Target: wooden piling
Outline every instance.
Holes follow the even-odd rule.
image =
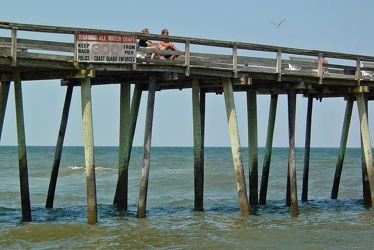
[[[204,147],[205,129],[205,117],[206,97],[206,92],[205,90],[200,88],[200,120],[201,118],[200,126],[201,136],[200,149],[201,147],[200,154],[200,164],[202,171],[200,174],[201,177],[202,175],[202,189],[201,191],[203,196],[204,184],[204,154],[205,156],[204,151],[205,145]],[[201,199],[202,203],[203,203],[203,198]],[[201,208],[203,209],[203,207],[201,204]]]
[[[362,141],[361,142],[361,157],[362,179],[362,189],[363,201],[368,204],[371,204],[371,197],[370,184],[369,184],[367,168],[363,150]]]
[[[371,195],[371,203],[373,208],[374,206],[374,172],[372,156],[372,150],[371,146],[369,130],[367,116],[368,118],[367,113],[364,93],[357,93],[356,96],[357,104],[359,113],[360,125],[362,144],[362,148],[366,165],[367,171],[367,175],[369,183]]]
[[[19,166],[20,189],[21,195],[22,219],[22,221],[27,222],[31,221],[32,218],[31,213],[31,207],[29,189],[28,174],[27,157],[26,148],[25,127],[24,123],[23,106],[23,102],[21,80],[21,74],[18,72],[14,72],[14,84],[15,104],[16,114],[17,130],[18,144]]]
[[[201,113],[200,100],[201,102],[200,95],[200,90],[199,83],[198,79],[192,79],[192,97],[193,119],[193,133],[194,139],[193,137],[194,147],[194,189],[195,193],[194,206],[194,211],[203,211],[203,198],[204,176],[204,167],[202,164],[202,138]]]
[[[247,193],[246,188],[245,178],[242,157],[239,135],[239,133],[235,106],[232,82],[230,78],[223,78],[223,86],[225,102],[228,122],[230,139],[235,173],[239,201],[240,211],[242,215],[248,215],[250,211],[249,206]]]
[[[289,158],[288,162],[289,176],[289,187],[290,189],[289,194],[290,198],[291,212],[292,216],[296,216],[299,214],[299,210],[297,196],[296,172],[295,146],[295,126],[296,96],[295,91],[291,83],[288,89],[288,110],[289,132]]]
[[[87,199],[87,216],[88,224],[97,224],[97,204],[96,187],[95,172],[94,149],[93,126],[92,110],[91,93],[91,78],[82,78],[81,81],[81,93],[82,115],[83,134],[84,140],[85,163],[86,167],[86,177]]]
[[[338,158],[336,164],[336,166],[334,178],[333,185],[331,193],[331,199],[337,199],[338,195],[340,181],[345,155],[348,136],[351,119],[352,113],[353,108],[354,98],[351,97],[347,99],[345,114],[344,118],[342,131],[341,136],[339,153]]]
[[[310,151],[311,134],[312,122],[313,99],[313,96],[308,96],[308,105],[307,110],[306,129],[305,140],[304,159],[303,180],[302,192],[302,196],[301,199],[303,202],[307,202],[308,198],[308,189],[309,171]]]
[[[9,93],[10,83],[11,82],[0,82],[0,142],[1,140],[2,130],[4,122],[5,114],[7,103]]]
[[[151,75],[149,83],[148,96],[147,105],[146,120],[145,129],[144,142],[143,163],[141,175],[139,197],[138,203],[137,218],[145,218],[146,214],[146,204],[148,185],[150,162],[151,140],[152,135],[153,115],[154,111],[155,93],[156,83],[156,79],[154,75]]]
[[[268,125],[265,151],[263,165],[263,169],[261,183],[260,192],[259,203],[260,205],[264,205],[266,204],[266,200],[268,184],[270,168],[271,157],[272,153],[272,147],[274,131],[275,126],[276,112],[277,107],[278,95],[271,95],[271,99],[269,111]]]
[[[130,120],[128,136],[122,151],[120,148],[119,159],[119,173],[118,177],[117,186],[114,199],[113,204],[117,205],[117,208],[120,209],[127,210],[128,204],[128,170],[135,131],[139,109],[142,92],[142,84],[136,84],[134,90],[130,110],[130,115],[129,120]],[[120,125],[120,130],[126,129]]]
[[[58,175],[61,159],[63,144],[65,136],[69,113],[72,95],[73,89],[73,85],[68,85],[67,87],[65,99],[59,131],[56,146],[54,158],[49,186],[47,198],[45,208],[53,208],[54,199],[57,181]]]
[[[130,135],[129,136],[130,130],[130,84],[126,84],[122,83],[120,86],[120,108],[119,143],[119,153],[118,174],[118,178],[117,185],[114,202],[112,203],[116,204],[118,209],[122,209],[126,210],[127,206],[128,172],[128,165],[126,163],[128,148],[127,148]]]
[[[363,195],[363,199],[365,203],[371,203],[371,197],[370,184],[368,179],[368,175],[366,163],[364,156],[365,155],[363,151],[362,140],[361,138],[361,146],[362,170],[362,181]],[[369,97],[365,96],[365,102],[367,118],[368,120],[368,98]]]
[[[205,138],[205,118],[206,96],[206,92],[205,90],[200,88],[200,117],[201,121],[200,124],[201,130],[200,128],[201,134],[201,143],[200,160],[200,164],[203,170],[202,174],[201,174],[203,178],[202,181],[203,185],[204,183],[204,157],[205,153],[204,155],[205,142],[204,144]]]
[[[248,121],[248,138],[249,160],[249,205],[258,205],[258,144],[257,121],[257,102],[256,91],[250,89],[247,93],[247,99]]]

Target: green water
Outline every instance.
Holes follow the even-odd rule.
[[[142,162],[142,148],[134,148],[131,160],[129,179],[129,211],[119,211],[112,205],[117,179],[118,152],[116,147],[99,147],[95,149],[98,207],[98,225],[87,225],[85,175],[83,149],[79,147],[70,147],[64,148],[53,210],[44,208],[54,153],[54,147],[28,147],[28,158],[30,194],[33,222],[21,223],[21,216],[18,171],[17,147],[0,147],[0,248],[5,249],[369,249],[373,248],[374,214],[371,207],[362,201],[361,166],[360,149],[348,149],[346,156],[339,193],[339,199],[331,201],[330,196],[338,149],[312,149],[310,166],[309,201],[305,203],[299,201],[300,213],[299,217],[291,217],[289,207],[285,206],[288,148],[274,148],[270,173],[267,206],[251,206],[251,213],[248,217],[240,215],[230,148],[206,148],[205,155],[204,197],[204,212],[193,212],[194,197],[193,184],[193,148],[152,148],[150,175],[147,204],[147,216],[144,220],[136,218],[140,173]],[[301,195],[303,151],[298,149],[297,154],[298,197]],[[259,150],[259,169],[262,169],[263,148]],[[244,166],[248,166],[248,160],[243,153]]]

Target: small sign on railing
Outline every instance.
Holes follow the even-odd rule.
[[[96,34],[91,33],[77,32],[75,40],[76,56],[76,60],[79,62],[120,63],[136,63],[136,35],[126,34]]]

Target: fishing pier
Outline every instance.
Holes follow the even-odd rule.
[[[23,221],[31,221],[31,205],[29,192],[25,130],[22,94],[22,81],[34,81],[60,78],[62,87],[66,93],[57,140],[54,162],[51,162],[51,177],[46,202],[46,208],[53,208],[54,198],[73,88],[81,88],[82,119],[86,174],[87,200],[87,220],[89,224],[97,224],[97,207],[91,90],[95,85],[120,84],[120,106],[118,180],[113,202],[120,209],[127,210],[128,186],[128,170],[142,92],[148,94],[144,138],[144,154],[141,174],[137,216],[141,218],[146,217],[146,205],[151,153],[152,125],[156,92],[166,90],[192,89],[194,167],[194,210],[203,212],[204,182],[204,141],[205,99],[207,94],[223,93],[225,102],[240,211],[243,215],[250,214],[250,206],[266,204],[278,95],[287,95],[289,148],[286,202],[293,216],[299,215],[296,176],[295,143],[296,98],[300,96],[308,99],[305,139],[305,150],[301,201],[308,201],[308,181],[313,101],[317,99],[343,97],[346,102],[346,108],[339,151],[331,195],[332,199],[337,199],[352,111],[356,101],[359,114],[362,145],[362,167],[363,199],[374,206],[374,172],[367,114],[368,101],[374,96],[374,57],[325,51],[299,49],[248,43],[172,36],[166,38],[176,44],[180,51],[169,51],[137,47],[138,39],[156,41],[165,40],[165,36],[132,32],[0,22],[0,137],[2,132],[10,85],[13,85],[15,97],[19,161],[20,192]],[[249,179],[246,185],[235,105],[235,92],[246,92],[247,98],[249,163]],[[265,153],[261,180],[259,181],[257,126],[257,95],[268,95],[270,104]],[[150,59],[152,53],[177,56],[175,60]],[[32,39],[26,37],[38,37],[38,33],[52,37],[46,40]]]

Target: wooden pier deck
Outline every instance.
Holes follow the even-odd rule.
[[[347,101],[347,111],[342,133],[340,153],[331,198],[337,198],[340,177],[353,102],[357,102],[360,118],[363,154],[366,166],[363,170],[364,199],[374,205],[374,174],[367,116],[367,102],[374,96],[374,57],[325,51],[309,50],[239,42],[170,36],[168,40],[176,43],[180,51],[151,50],[137,47],[135,42],[141,39],[156,41],[166,39],[160,35],[131,32],[0,22],[0,35],[0,132],[1,136],[10,83],[14,83],[15,92],[21,193],[23,220],[30,222],[31,218],[22,99],[22,81],[54,79],[61,79],[61,85],[66,87],[66,96],[57,143],[46,207],[53,207],[53,202],[59,165],[73,88],[79,86],[81,90],[82,112],[86,166],[87,200],[87,217],[90,224],[97,223],[97,212],[91,95],[91,89],[94,85],[121,84],[120,143],[119,175],[114,202],[120,209],[127,209],[127,174],[140,99],[143,90],[148,92],[146,126],[144,137],[144,154],[138,208],[138,217],[145,217],[151,145],[154,98],[156,91],[188,88],[192,90],[194,140],[195,210],[203,211],[204,138],[205,94],[210,93],[224,93],[236,182],[241,214],[250,214],[250,205],[265,204],[270,161],[273,129],[278,95],[283,94],[288,96],[289,133],[289,164],[287,201],[293,215],[298,215],[298,202],[296,188],[295,144],[294,140],[296,96],[308,97],[308,108],[302,201],[307,200],[308,180],[308,158],[313,98],[344,97]],[[248,125],[250,156],[250,176],[248,193],[244,177],[242,157],[236,117],[234,95],[236,91],[247,92]],[[258,191],[257,119],[256,96],[262,94],[271,96],[266,152],[260,188]],[[85,49],[84,43],[97,46],[99,56],[94,59],[83,56],[90,51]],[[152,52],[162,54],[177,54],[176,60],[162,60],[149,58]],[[109,43],[108,36],[124,39],[116,43]],[[130,86],[134,86],[134,92],[130,101]],[[122,54],[121,59],[110,56]],[[48,39],[29,39],[40,36]]]

